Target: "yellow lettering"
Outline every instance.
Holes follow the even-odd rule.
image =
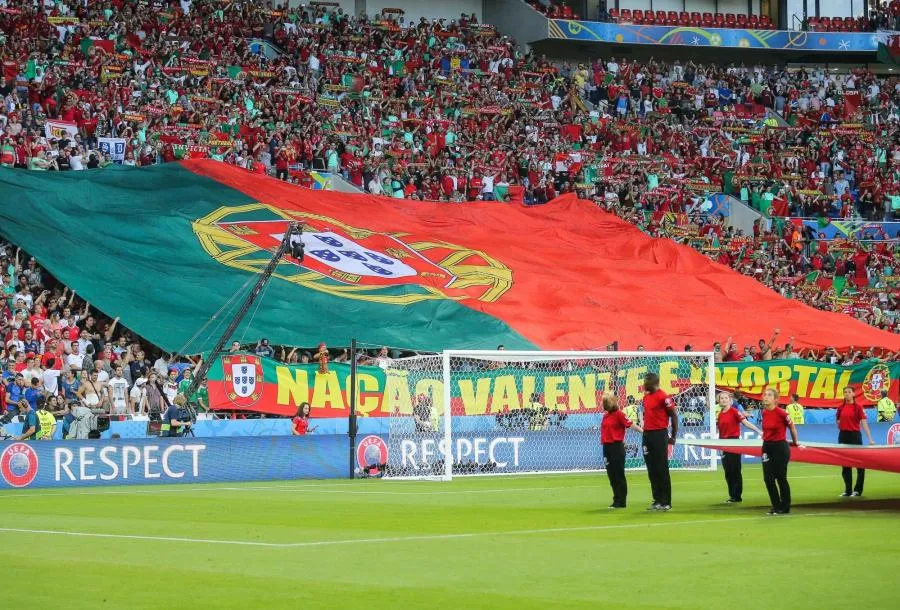
[[[665,361],[660,363],[659,369],[660,385],[661,389],[668,394],[675,394],[680,391],[672,384],[677,378],[677,369],[680,364],[676,361]]]
[[[794,370],[797,377],[797,388],[796,393],[802,398],[809,397],[809,387],[810,376],[818,370],[818,367],[803,365],[794,365]]]
[[[490,378],[482,377],[477,380],[477,385],[473,385],[473,381],[467,379],[459,381],[459,387],[464,409],[466,415],[482,415],[487,413],[487,403],[490,396],[491,382]]]
[[[630,396],[636,400],[640,401],[643,397],[643,380],[647,372],[647,367],[643,366],[627,369],[626,376],[626,381],[625,388],[626,398]]]
[[[407,377],[407,371],[389,369],[386,372],[386,380],[383,400],[382,411],[386,413],[405,414],[412,414],[412,404]]]
[[[723,388],[738,388],[738,368],[735,366],[721,366],[716,368],[716,386]]]
[[[365,414],[371,413],[377,409],[379,405],[381,396],[378,393],[378,380],[374,375],[358,372],[356,377],[357,387],[357,404],[356,408],[357,412]]]
[[[762,367],[756,366],[749,366],[741,372],[740,386],[743,391],[752,394],[760,394],[763,390],[766,383],[766,376],[765,371]]]
[[[790,381],[792,377],[792,372],[791,367],[782,365],[774,365],[767,368],[768,375],[767,386],[776,386],[779,392],[780,396],[784,397],[788,395],[790,391]]]
[[[596,378],[597,382],[598,390],[602,392],[611,391],[612,387],[612,376],[610,372],[604,372],[600,373],[597,373]]]
[[[521,408],[518,392],[515,382],[515,378],[511,375],[498,376],[494,380],[494,387],[491,400],[491,413],[498,413]]]
[[[280,405],[288,405],[292,404],[296,406],[302,403],[309,401],[309,388],[307,371],[303,369],[296,369],[292,377],[290,367],[278,366],[276,369],[277,393],[277,403]]]
[[[347,408],[344,403],[339,381],[335,371],[331,371],[327,373],[316,372],[312,398],[310,401],[311,406],[318,408],[329,408],[343,410]]]
[[[536,381],[534,376],[524,376],[522,379],[522,400],[523,406],[527,407],[529,405],[533,402],[538,402],[537,398],[533,399],[531,398],[535,393]]]
[[[809,394],[809,399],[816,399],[820,398],[829,399],[834,399],[835,370],[828,368],[822,368],[815,377],[813,382],[813,386]]]
[[[834,392],[834,397],[841,397],[845,388],[850,385],[851,376],[853,371],[845,371],[841,373],[841,374]]]
[[[560,385],[565,383],[565,378],[560,376],[548,376],[544,378],[544,405],[551,410],[566,410],[565,404],[560,405],[559,400],[562,396],[564,390],[560,388]]]
[[[582,409],[593,410],[597,408],[597,398],[596,377],[593,373],[589,373],[582,376],[578,375],[569,376],[568,381],[568,407],[570,411],[577,411]]]
[[[434,413],[439,414],[443,414],[444,410],[443,389],[443,382],[436,379],[422,379],[416,383],[415,392],[416,396],[425,395],[430,399],[433,406]]]

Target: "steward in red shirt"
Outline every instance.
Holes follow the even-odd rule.
[[[763,432],[762,459],[764,479],[772,506],[767,515],[778,515],[790,513],[791,493],[787,475],[787,469],[790,458],[790,448],[786,440],[786,430],[790,430],[792,438],[792,445],[797,446],[798,440],[796,428],[786,411],[778,407],[779,394],[775,388],[767,388],[763,394],[762,428]]]
[[[836,410],[836,420],[839,431],[838,443],[853,445],[863,445],[861,430],[865,430],[870,445],[874,443],[864,409],[855,399],[854,389],[847,386],[844,390],[844,398],[842,403]],[[842,467],[842,476],[845,486],[845,490],[840,497],[857,497],[862,496],[865,479],[865,469],[857,469],[857,479],[855,487],[852,480],[852,468]]]
[[[307,402],[302,402],[299,407],[296,415],[292,420],[292,435],[305,435],[314,432],[317,426],[309,427],[310,404]]]
[[[627,482],[625,476],[625,459],[626,455],[624,440],[626,429],[632,427],[639,432],[643,432],[641,428],[628,419],[618,407],[616,396],[611,393],[606,393],[603,398],[603,406],[605,413],[601,425],[601,442],[603,449],[604,464],[613,493],[613,503],[608,507],[612,509],[625,508],[627,496]]]
[[[644,430],[642,441],[644,458],[651,486],[653,502],[647,510],[660,510],[667,511],[671,509],[671,481],[668,462],[668,446],[674,445],[678,429],[678,419],[674,400],[659,388],[659,376],[649,372],[644,378],[644,389],[646,394],[643,398]],[[670,419],[672,426],[671,436],[667,431]]]
[[[728,392],[720,392],[718,396],[718,403],[721,409],[717,419],[718,430],[720,439],[739,439],[741,424],[761,435],[763,434],[755,425],[748,421],[744,414],[733,405],[733,396]],[[722,452],[721,461],[729,494],[727,503],[738,503],[742,501],[743,480],[742,475],[742,462],[740,453]]]

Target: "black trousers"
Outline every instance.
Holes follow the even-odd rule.
[[[625,475],[625,447],[623,442],[617,442],[613,443],[608,443],[603,445],[603,455],[607,474],[613,494],[613,505],[618,506],[625,507],[627,496],[627,483]]]
[[[791,502],[791,492],[787,477],[787,470],[790,459],[790,446],[785,440],[775,442],[764,442],[762,448],[762,461],[764,480],[773,509],[784,512],[790,512]]]
[[[652,495],[654,503],[665,505],[671,505],[671,482],[668,461],[668,430],[658,430],[644,431],[642,441],[644,458],[651,486]]]
[[[730,499],[737,500],[742,500],[743,483],[742,474],[742,459],[740,454],[723,452],[721,460]]]
[[[841,469],[845,487],[845,492],[849,494],[851,491],[855,491],[862,496],[865,480],[865,469],[857,469],[857,480],[854,488],[852,478],[852,468],[846,467]],[[859,445],[863,445],[861,431],[839,431],[838,442],[842,444]]]

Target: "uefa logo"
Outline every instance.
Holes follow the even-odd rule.
[[[366,468],[386,464],[388,459],[388,449],[387,445],[381,437],[374,435],[369,435],[362,439],[357,447],[357,461],[360,468]]]
[[[900,424],[896,423],[888,429],[886,441],[887,445],[900,445]]]
[[[4,449],[0,457],[0,475],[6,483],[13,487],[25,487],[32,483],[37,476],[38,468],[38,457],[35,451],[28,445],[24,443],[14,443]]]

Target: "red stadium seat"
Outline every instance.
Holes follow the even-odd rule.
[[[685,11],[681,11],[678,16],[679,17],[679,21],[686,20],[690,21],[690,15],[689,13]]]
[[[704,25],[708,26],[712,26],[714,22],[714,18],[712,14],[707,12],[702,13],[702,17]]]
[[[644,14],[644,18],[643,23],[649,25],[655,25],[656,21],[655,16],[653,12],[648,10]]]
[[[695,20],[702,23],[702,16],[700,12],[698,12],[694,11],[690,13],[691,21],[694,22]]]
[[[622,9],[619,19],[625,22],[631,22],[633,18],[632,13],[630,9]]]
[[[832,22],[830,17],[821,17],[819,21],[820,23],[820,31],[832,31]]]
[[[562,17],[565,19],[572,19],[574,14],[572,9],[571,7],[567,5],[563,5],[562,8],[561,13],[562,11]]]
[[[737,25],[742,28],[746,28],[748,24],[748,20],[746,15],[742,14],[738,14],[740,15],[737,15]]]
[[[608,11],[608,13],[612,21],[617,22],[619,19],[619,13],[618,9],[613,8]]]
[[[731,26],[732,28],[737,22],[736,15],[731,13],[726,13],[725,16],[725,22]]]
[[[641,9],[634,9],[632,12],[632,18],[635,22],[639,22],[643,21],[644,17],[643,12]]]
[[[687,27],[691,25],[691,21],[689,16],[687,13],[683,13],[679,16],[678,25],[683,27]]]
[[[668,11],[667,16],[667,22],[671,24],[675,24],[678,22],[679,18],[679,13],[676,11]]]
[[[716,13],[715,16],[715,26],[718,27],[724,27],[725,25],[725,19],[724,15],[720,13]]]
[[[760,23],[764,26],[771,26],[773,25],[769,16],[764,14],[760,18]]]
[[[748,22],[751,27],[756,28],[758,27],[760,23],[759,19],[756,14],[751,14],[748,18]]]

